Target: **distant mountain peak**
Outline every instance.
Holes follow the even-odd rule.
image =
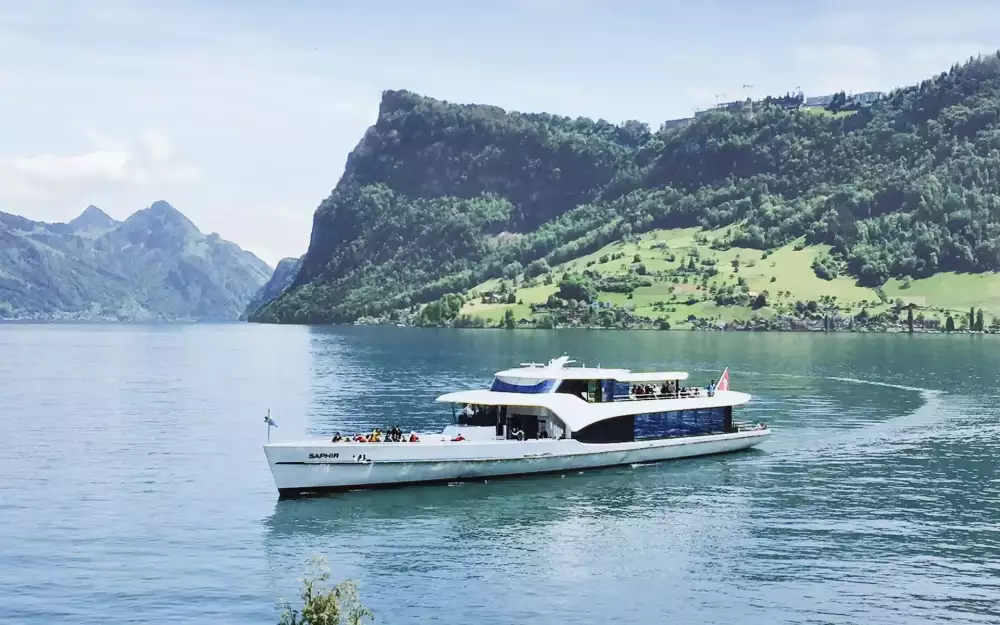
[[[148,209],[149,213],[166,218],[175,218],[179,217],[186,221],[189,221],[187,217],[177,209],[167,202],[160,199],[159,201],[153,202]]]
[[[80,215],[68,223],[68,224],[73,231],[78,231],[113,228],[119,223],[95,205],[89,205]]]
[[[180,212],[165,200],[159,200],[154,202],[150,205],[149,209],[154,212]]]
[[[177,209],[167,202],[162,200],[151,203],[147,209],[141,210],[131,216],[128,221],[134,222],[138,220],[139,223],[149,225],[151,218],[157,222],[164,224],[171,224],[181,227],[183,231],[193,234],[200,232],[193,222]]]

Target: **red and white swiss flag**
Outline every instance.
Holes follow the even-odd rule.
[[[729,370],[727,366],[726,368],[720,377],[715,387],[717,391],[726,391],[730,390]]]

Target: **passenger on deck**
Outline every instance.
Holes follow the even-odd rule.
[[[335,443],[340,442],[344,439],[343,438],[340,433],[341,432],[335,432],[331,440],[331,442]]]
[[[545,439],[549,438],[549,434],[548,433],[545,425],[541,424],[539,428],[538,438],[541,439]]]
[[[458,442],[463,441],[465,440],[464,436],[460,433],[457,433],[459,434],[450,440],[453,442]]]
[[[475,410],[472,404],[466,404],[459,416],[459,424],[469,424],[471,419],[475,415]]]
[[[707,389],[707,393],[709,397],[713,397],[716,389],[715,380],[712,380],[708,386]]]
[[[419,442],[419,438],[415,432],[411,432],[410,436],[409,437],[409,442]]]
[[[519,441],[523,441],[525,437],[524,431],[517,426],[514,426],[510,433],[511,437],[516,439]]]

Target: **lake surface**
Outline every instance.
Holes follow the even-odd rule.
[[[1000,614],[1000,339],[980,336],[729,334],[683,332],[519,331],[276,327],[233,324],[169,326],[0,325],[0,400],[4,452],[0,457],[0,621],[16,623],[277,623],[276,599],[297,597],[297,581],[310,555],[326,554],[336,579],[354,578],[380,623],[866,623],[997,623]],[[734,388],[756,395],[745,417],[770,422],[775,435],[756,452],[578,474],[279,501],[262,452],[267,408],[278,423],[275,439],[397,424],[418,429],[442,426],[451,413],[431,400],[442,392],[486,384],[493,372],[529,360],[541,361],[565,353],[587,364],[690,371],[695,382],[706,383],[728,364]]]

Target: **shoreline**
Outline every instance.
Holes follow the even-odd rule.
[[[647,325],[624,326],[574,325],[559,325],[552,327],[540,327],[532,325],[517,325],[510,328],[502,326],[469,326],[404,324],[396,322],[340,322],[305,324],[281,323],[229,320],[208,321],[188,320],[46,320],[26,319],[22,320],[0,319],[0,326],[152,326],[185,325],[259,325],[264,326],[347,327],[393,327],[401,329],[508,330],[552,331],[569,330],[669,332],[743,333],[822,334],[876,334],[929,335],[989,335],[1000,334],[1000,328],[993,328],[980,331],[963,329],[948,330],[935,328],[915,328],[911,331],[905,327],[842,327],[827,329],[820,327],[783,328],[767,327],[677,327],[663,328]]]
[[[393,323],[348,323],[311,324],[261,324],[265,325],[286,325],[370,327],[375,326],[405,328],[465,330],[520,330],[543,331],[576,330],[611,331],[685,332],[722,333],[743,333],[820,334],[861,334],[946,335],[987,335],[1000,334],[1000,330],[986,330],[980,331],[956,329],[952,331],[924,328],[914,328],[911,332],[906,328],[887,328],[881,329],[859,328],[815,329],[811,328],[791,329],[769,328],[682,328],[672,327],[668,329],[645,326],[623,327],[583,326],[559,326],[547,328],[526,325],[509,328],[501,326],[485,326],[417,325],[413,324],[401,325]]]

